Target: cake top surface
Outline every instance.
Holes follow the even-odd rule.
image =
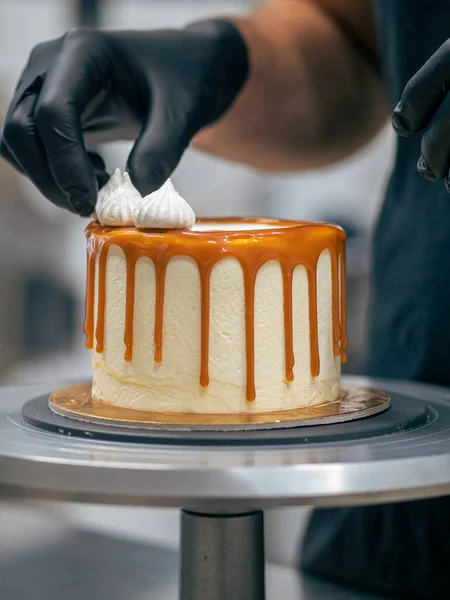
[[[164,240],[169,243],[185,243],[222,241],[229,243],[236,241],[249,239],[254,240],[284,239],[292,243],[303,243],[307,240],[330,238],[338,238],[345,241],[346,234],[340,226],[330,223],[285,220],[250,217],[228,218],[207,218],[197,219],[191,230],[154,228],[140,229],[133,226],[123,227],[116,227],[104,226],[94,220],[86,229],[87,238],[93,235],[119,243],[121,239],[143,243],[160,243]]]
[[[257,231],[272,230],[278,228],[290,227],[291,225],[284,223],[267,222],[262,219],[237,219],[198,219],[191,231],[199,232],[230,231],[232,232],[237,231]]]

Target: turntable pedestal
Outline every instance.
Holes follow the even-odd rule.
[[[3,496],[143,506],[182,507],[183,538],[182,545],[181,600],[262,600],[264,596],[263,577],[264,571],[262,509],[284,506],[341,506],[384,503],[450,494],[450,390],[425,385],[347,378],[344,383],[385,390],[391,398],[391,407],[380,414],[357,421],[291,429],[221,432],[158,431],[135,437],[124,436],[122,428],[112,426],[116,433],[108,436],[87,424],[77,432],[71,430],[71,420],[63,417],[60,429],[40,428],[24,420],[21,410],[33,399],[47,396],[70,382],[0,389],[0,490]]]

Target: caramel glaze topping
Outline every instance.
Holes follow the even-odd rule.
[[[233,258],[239,261],[244,275],[245,307],[246,368],[247,377],[246,396],[248,401],[255,400],[254,361],[254,295],[256,276],[261,266],[268,261],[277,260],[281,266],[284,298],[284,313],[286,381],[291,382],[294,378],[292,283],[294,270],[298,265],[306,268],[308,283],[311,367],[311,375],[317,377],[320,371],[317,305],[317,267],[319,256],[326,249],[331,256],[333,351],[345,363],[348,342],[346,335],[346,309],[345,232],[336,225],[261,219],[216,219],[197,222],[218,224],[230,222],[269,225],[267,229],[230,231],[138,230],[134,228],[118,228],[104,227],[96,222],[90,224],[86,230],[87,244],[87,272],[85,332],[87,349],[94,348],[95,272],[98,263],[98,290],[97,323],[95,331],[96,352],[102,353],[104,348],[106,264],[109,247],[115,244],[122,249],[126,258],[126,308],[124,337],[125,347],[125,361],[131,362],[133,357],[133,328],[136,261],[143,256],[151,259],[155,265],[156,289],[155,327],[154,331],[155,361],[161,363],[163,355],[163,334],[165,274],[168,263],[174,256],[187,256],[195,261],[199,269],[201,290],[201,354],[200,385],[208,387],[210,292],[210,275],[215,264],[225,258]]]

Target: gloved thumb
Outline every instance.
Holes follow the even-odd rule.
[[[140,193],[144,196],[160,188],[171,175],[178,164],[191,139],[200,128],[201,118],[194,114],[196,110],[188,110],[179,103],[175,105],[153,98],[151,113],[148,119],[145,123],[128,159],[127,168],[133,183]]]
[[[108,182],[109,176],[106,170],[105,164],[101,156],[94,151],[88,150],[87,153],[93,168],[97,183],[98,189],[100,189]]]

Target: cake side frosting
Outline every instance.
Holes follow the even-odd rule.
[[[340,357],[345,355],[345,234],[336,226],[253,221],[247,225],[251,231],[227,231],[224,222],[210,225],[225,228],[214,231],[140,232],[134,229],[116,230],[93,225],[88,228],[88,274],[86,322],[87,346],[94,347],[94,395],[109,402],[148,410],[208,412],[237,412],[287,409],[334,400],[339,395]]]

